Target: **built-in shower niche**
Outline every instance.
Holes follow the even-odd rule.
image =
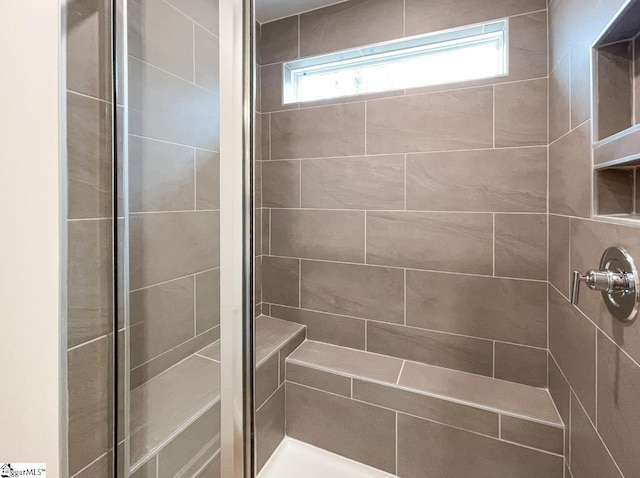
[[[618,15],[595,43],[593,53],[593,87],[595,191],[595,214],[627,221],[640,220],[637,207],[636,188],[637,169],[640,164],[640,0],[631,1]]]

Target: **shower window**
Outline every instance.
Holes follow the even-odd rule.
[[[320,56],[284,63],[284,95],[285,103],[303,102],[354,95],[489,78],[507,74],[506,52],[507,20],[494,22],[433,34],[426,35]]]

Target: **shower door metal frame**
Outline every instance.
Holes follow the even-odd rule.
[[[254,314],[253,281],[254,259],[253,229],[254,219],[253,137],[254,91],[254,0],[219,0],[220,78],[220,336],[221,354],[221,475],[225,478],[251,478],[255,477],[254,416]],[[129,314],[128,293],[129,268],[128,211],[128,117],[127,58],[128,0],[112,0],[113,130],[113,202],[115,214],[113,224],[114,259],[121,272],[123,283],[118,290],[118,276],[114,273],[114,295],[121,289],[123,318],[118,317],[118,307],[114,304],[114,329],[118,328],[119,319],[124,323],[123,338],[128,345]],[[118,355],[118,334],[116,329],[113,341],[113,394],[117,394],[118,381],[123,381],[125,390],[129,390],[129,349],[125,346],[124,358]],[[123,457],[112,454],[113,477],[126,478],[130,470],[128,434],[125,434]],[[124,404],[114,399],[113,450],[118,450],[118,407],[123,406],[123,428],[129,429],[129,393],[124,393]],[[121,218],[123,241],[118,245],[118,197],[123,210]],[[124,360],[123,374],[118,375],[118,362]]]

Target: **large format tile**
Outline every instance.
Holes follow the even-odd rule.
[[[531,146],[547,145],[547,78],[499,85],[495,85],[495,147]],[[524,110],[527,114],[523,115]]]
[[[288,159],[360,155],[365,153],[365,103],[351,103],[338,105],[280,112],[271,114],[271,159]]]
[[[519,80],[546,77],[548,73],[547,36],[547,11],[538,11],[530,14],[513,17],[509,19],[509,67],[511,80]],[[530,4],[544,3],[544,0],[534,0],[534,2],[526,2]]]
[[[495,378],[517,382],[538,387],[547,387],[547,350],[542,348],[536,348],[504,343],[500,342],[495,342],[494,374]]]
[[[490,87],[478,88],[376,100],[367,103],[367,153],[372,154],[379,154],[403,152],[421,152],[478,148],[491,148],[493,144],[493,89]]]
[[[580,399],[591,417],[595,420],[596,406],[596,328],[575,308],[552,288],[549,289],[549,348],[568,380],[573,389]]]
[[[351,0],[300,15],[300,53],[302,57],[343,50],[348,48],[364,46],[403,37],[404,24],[404,2],[400,0]]]
[[[587,122],[550,145],[549,150],[549,212],[567,215],[585,217],[589,217],[591,210],[591,155],[590,122]]]
[[[131,462],[136,463],[157,446],[166,441],[199,413],[210,407],[220,398],[220,364],[199,356],[192,356],[158,377],[131,391]]]
[[[272,394],[276,391],[280,384],[279,369],[279,356],[277,353],[272,355],[268,358],[262,361],[262,363],[256,367],[255,374],[254,394],[255,404],[254,406],[257,408],[261,407]]]
[[[546,305],[546,283],[517,280],[408,270],[407,275],[407,311],[406,324],[411,326],[515,343],[540,347],[546,347],[547,342]]]
[[[366,157],[316,159],[302,162],[301,169],[302,207],[311,208],[344,209],[391,209],[395,210],[404,208],[404,191],[405,169],[403,155]]]
[[[502,18],[506,16],[516,15],[546,9],[546,0],[461,0],[454,2],[425,2],[421,0],[406,0],[406,35],[413,35],[447,29]]]
[[[388,383],[396,384],[403,362],[399,359],[317,342],[307,341],[290,355],[287,361],[292,363],[307,364],[313,367]]]
[[[196,283],[195,298],[196,324],[196,333],[202,333],[216,326],[220,325],[220,270],[217,269],[196,275],[195,279]]]
[[[177,476],[188,476],[188,472],[192,473],[202,466],[204,461],[218,451],[220,447],[220,404],[218,403],[200,417],[162,449],[158,455],[158,478],[169,478]]]
[[[599,332],[598,337],[598,389],[597,404],[598,430],[625,476],[634,476],[640,473],[640,457],[637,452],[637,445],[640,439],[640,410],[637,406],[637,398],[640,392],[640,367],[625,354],[609,339]]]
[[[370,403],[413,415],[478,433],[497,437],[499,433],[499,417],[497,413],[472,407],[426,395],[370,382],[355,379],[353,383],[353,398]]]
[[[202,211],[200,212],[180,212],[132,215],[130,221],[131,279],[131,290],[215,268],[219,265],[219,212]]]
[[[256,411],[255,421],[256,459],[256,464],[258,471],[262,468],[266,462],[276,449],[285,436],[285,387],[281,386],[276,393],[272,395],[266,403],[261,408]]]
[[[103,0],[98,1],[78,1],[70,2],[67,7],[66,28],[66,75],[67,88],[72,91],[107,100],[111,100],[112,82],[111,27],[111,15],[110,2]]]
[[[260,64],[263,65],[290,60],[298,57],[299,21],[299,16],[293,16],[267,23],[261,25],[259,44]]]
[[[220,182],[219,153],[217,153],[201,150],[196,150],[196,208],[200,210],[220,209]]]
[[[495,274],[499,276],[543,280],[547,280],[547,216],[540,214],[535,215],[495,214]]]
[[[551,426],[509,416],[502,416],[500,422],[501,431],[500,436],[504,440],[522,444],[561,455],[563,454],[563,428]]]
[[[368,212],[366,223],[367,233],[366,256],[367,263],[421,269],[481,274],[493,274],[493,217],[489,214],[454,214],[407,212]]]
[[[69,348],[104,335],[112,331],[113,267],[112,229],[110,220],[100,220],[74,221],[68,222],[68,236],[69,250],[67,266],[68,270],[67,287],[68,291],[67,341]]]
[[[401,323],[404,317],[404,275],[402,270],[382,267],[311,261],[302,261],[301,276],[301,306],[308,309],[390,322]]]
[[[194,150],[191,148],[138,137],[129,136],[129,189],[130,211],[135,212],[167,211],[176,210],[191,210],[195,209],[194,198],[195,191]]]
[[[623,478],[608,450],[573,393],[571,393],[571,416],[570,435],[571,471],[574,477],[587,478]]]
[[[218,95],[132,58],[129,63],[130,133],[137,135],[215,151],[219,149],[219,99]]]
[[[554,142],[568,132],[571,128],[571,97],[570,93],[571,83],[571,61],[570,54],[566,53],[554,68],[549,77],[549,142]]]
[[[551,396],[562,420],[565,425],[564,447],[567,463],[570,462],[569,450],[570,420],[570,397],[571,393],[569,385],[559,369],[553,356],[549,352],[548,359],[548,388]]]
[[[283,349],[286,344],[291,341],[295,341],[295,338],[301,334],[304,336],[304,327],[298,324],[265,316],[256,318],[255,323],[256,344],[255,348],[256,358],[256,364],[260,364],[264,360],[270,355],[279,350]]]
[[[365,349],[365,320],[339,315],[306,310],[290,307],[283,307],[271,305],[271,316],[305,325],[307,329],[307,338],[311,340],[358,349]]]
[[[130,314],[131,318],[130,335],[130,363],[133,368],[177,346],[193,337],[195,330],[194,289],[195,285],[193,276],[164,283],[130,293]]]
[[[554,425],[561,426],[561,422],[552,400],[547,390],[534,388],[526,385],[499,380],[459,371],[429,365],[410,362],[405,362],[398,384],[403,387],[429,394],[448,397],[452,400],[502,412],[506,414],[529,418]]]
[[[367,351],[401,358],[479,374],[491,376],[493,372],[493,341],[484,340],[401,326],[370,321],[367,325]]]
[[[68,167],[68,215],[69,219],[88,218],[101,218],[112,217],[112,185],[113,167],[112,160],[111,107],[108,103],[69,92],[67,96],[67,145]]]
[[[297,259],[282,258],[267,256],[262,257],[262,299],[264,302],[298,307],[300,304],[300,261]]]
[[[271,213],[271,254],[279,256],[363,263],[365,256],[365,212],[359,211],[344,211],[273,209]]]
[[[110,335],[71,350],[67,353],[68,367],[68,414],[69,474],[73,475],[108,451],[112,445],[112,434],[113,418],[112,414],[113,392],[110,388],[112,383],[112,371],[109,366],[112,362]]]
[[[218,35],[219,11],[219,1],[205,0],[166,0],[186,15],[215,35]]]
[[[570,231],[570,221],[567,217],[550,214],[548,228],[549,226],[548,265],[548,272],[549,282],[553,285],[563,294],[567,297],[569,297],[570,286],[569,282],[570,278],[569,257]]]
[[[189,81],[193,81],[194,65],[194,26],[191,20],[167,2],[152,0],[141,0],[128,5],[128,52],[132,57],[142,60],[168,72],[183,78]]]
[[[262,163],[262,206],[266,208],[296,208],[300,206],[300,161],[270,161]]]
[[[259,68],[260,80],[260,107],[262,112],[266,113],[291,109],[298,108],[298,103],[289,103],[285,104],[283,95],[284,91],[283,84],[283,66],[280,62],[272,65],[264,66]]]
[[[545,147],[527,148],[421,154],[407,155],[407,208],[415,210],[452,211],[529,212],[546,212],[547,192],[547,152]]]
[[[391,473],[395,472],[395,432],[396,414],[392,411],[300,386],[289,382],[286,386],[287,420],[286,419],[287,435],[294,438]],[[332,420],[326,420],[327,415]]]
[[[351,385],[352,379],[349,377],[295,363],[291,361],[287,361],[286,366],[286,380],[292,382],[346,397],[351,397]]]
[[[205,30],[197,24],[194,28],[195,64],[195,68],[194,75],[196,84],[212,91],[219,92],[219,58],[220,50],[218,38]]]
[[[400,414],[398,418],[398,476],[413,478],[433,477],[446,478],[472,477],[477,478],[541,478],[562,478],[564,465],[562,457],[548,454],[483,436],[406,415]]]

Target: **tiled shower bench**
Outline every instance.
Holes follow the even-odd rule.
[[[318,342],[306,341],[286,359],[286,431],[288,436],[402,477],[413,478],[563,478],[564,426],[547,390],[472,374]]]

